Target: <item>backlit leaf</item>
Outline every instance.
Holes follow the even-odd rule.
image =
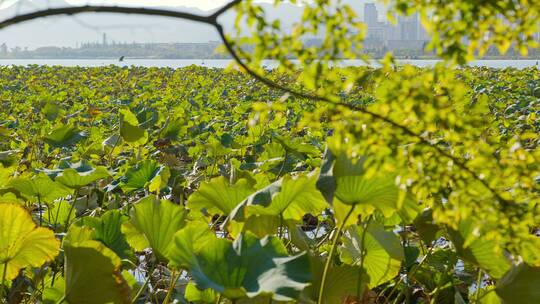
[[[3,274],[4,265],[7,265],[7,271],[4,275],[9,280],[14,279],[18,274],[19,270],[28,267],[38,267],[49,261],[53,260],[59,251],[59,242],[55,237],[53,231],[45,228],[39,227],[34,223],[31,216],[25,209],[18,205],[4,204],[0,203],[0,263]]]

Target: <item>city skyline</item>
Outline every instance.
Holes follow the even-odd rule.
[[[16,26],[3,30],[0,44],[5,43],[10,49],[15,47],[33,49],[52,46],[61,47],[77,47],[83,43],[90,43],[101,42],[104,33],[108,36],[110,41],[115,41],[121,43],[203,43],[220,40],[212,28],[191,22],[156,17],[101,14],[84,14],[79,16],[47,18]],[[387,8],[375,1],[363,2],[352,0],[346,0],[345,3],[352,4],[360,17],[367,24],[367,34],[364,46],[369,49],[409,49],[418,50],[423,49],[430,39],[422,25],[418,13],[411,16],[395,16],[396,24],[389,22],[386,16]],[[302,11],[301,7],[284,4],[277,8],[270,5],[265,5],[269,15],[282,21],[283,28],[290,28],[292,23],[300,18]],[[96,3],[104,1],[90,0],[33,0],[37,2],[22,2],[29,4],[26,9],[34,4],[57,6],[70,5],[66,3]],[[224,16],[222,20],[225,27],[231,29],[234,22],[234,16]],[[149,0],[118,0],[107,3],[142,3]],[[10,13],[4,10],[0,12],[0,18],[5,18],[18,12],[13,9]],[[166,1],[154,1],[154,5],[170,3]],[[193,0],[183,0],[174,3],[183,4],[188,3]],[[200,10],[193,8],[183,8],[201,14]],[[221,5],[227,1],[219,0],[212,3]],[[37,27],[32,25],[35,22],[43,25]],[[200,7],[204,6],[204,2],[199,2]]]
[[[379,10],[374,3],[366,3],[364,6],[364,21],[367,27],[366,46],[369,48],[386,48],[391,50],[402,49],[421,50],[429,40],[429,36],[423,27],[420,22],[420,18],[418,13],[408,16],[397,16],[397,23],[393,24],[387,21],[381,21]]]

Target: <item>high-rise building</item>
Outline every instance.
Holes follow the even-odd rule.
[[[394,19],[398,24],[392,24],[388,22],[383,22],[379,21],[379,10],[375,3],[366,3],[364,6],[364,21],[367,27],[367,33],[364,46],[369,49],[381,49],[381,48],[393,50],[401,49],[408,50],[422,50],[430,39],[420,21],[420,17],[418,13],[408,16],[395,16]]]
[[[410,16],[398,16],[398,24],[400,31],[400,40],[419,40],[419,18],[418,13]]]
[[[375,4],[373,3],[366,3],[364,7],[364,21],[368,27],[373,26],[378,26],[378,11]]]
[[[366,3],[364,7],[364,21],[367,26],[367,33],[366,40],[371,42],[380,47],[381,47],[386,39],[385,35],[386,33],[386,24],[382,22],[379,22],[378,17],[378,9],[374,3]]]

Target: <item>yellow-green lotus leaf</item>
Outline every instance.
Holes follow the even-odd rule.
[[[0,265],[7,265],[6,279],[11,280],[15,278],[20,270],[27,267],[38,267],[49,261],[53,260],[58,253],[60,245],[54,234],[51,230],[37,226],[28,212],[23,208],[17,205],[7,204],[0,204]]]

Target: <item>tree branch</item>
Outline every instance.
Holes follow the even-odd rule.
[[[340,102],[335,102],[324,96],[319,96],[293,89],[279,84],[259,74],[247,66],[240,57],[225,34],[222,25],[217,22],[217,18],[240,3],[243,0],[233,0],[216,11],[214,14],[207,16],[172,10],[145,8],[136,8],[116,6],[84,6],[55,8],[38,11],[13,17],[0,22],[0,29],[17,24],[44,17],[60,15],[73,15],[92,12],[101,13],[112,13],[133,14],[168,17],[187,20],[210,25],[216,28],[221,39],[227,50],[240,67],[247,73],[254,78],[269,87],[275,89],[288,93],[297,97],[326,103],[347,108],[351,110],[366,114],[374,119],[384,122],[412,137],[417,139],[420,143],[430,147],[442,156],[451,160],[460,168],[469,174],[491,192],[498,201],[502,204],[503,208],[510,206],[512,202],[505,199],[481,177],[471,169],[460,159],[452,155],[447,151],[407,127],[396,122],[386,117],[362,107]]]
[[[216,24],[216,28],[227,50],[233,58],[245,72],[262,83],[269,87],[288,93],[297,97],[318,101],[337,106],[341,106],[354,111],[366,114],[374,119],[387,123],[393,127],[418,140],[423,145],[430,147],[443,157],[449,159],[461,169],[478,181],[502,204],[503,208],[508,207],[513,203],[505,199],[499,194],[497,190],[492,187],[482,178],[470,168],[460,159],[454,156],[436,144],[432,144],[429,140],[405,126],[377,113],[371,111],[366,108],[341,102],[335,102],[324,96],[318,96],[292,89],[279,84],[259,74],[247,66],[242,60],[230,42],[227,38],[221,25]]]
[[[215,21],[217,22],[217,20],[220,16],[228,11],[243,1],[241,0],[234,0],[225,5],[219,9],[213,14],[209,17],[211,18]]]
[[[211,25],[215,25],[215,19],[211,16],[206,16],[184,12],[163,9],[145,8],[138,8],[115,6],[80,6],[70,7],[54,8],[18,15],[14,17],[6,19],[0,23],[0,29],[17,24],[45,17],[61,15],[73,15],[92,12],[99,13],[111,13],[132,14],[167,17],[188,20]]]

